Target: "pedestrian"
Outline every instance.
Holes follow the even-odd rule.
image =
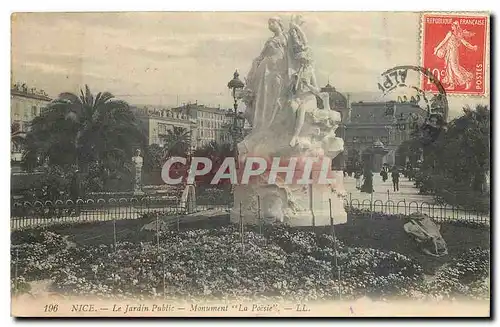
[[[356,188],[359,189],[361,188],[361,171],[357,170],[354,173],[354,177],[356,180]]]
[[[395,165],[392,170],[392,174],[391,174],[393,185],[394,192],[399,191],[399,179],[400,175],[399,171]]]
[[[374,192],[373,185],[373,174],[370,168],[368,167],[366,167],[363,173],[364,177],[364,182],[360,189],[362,193],[363,192],[368,193],[372,193]]]
[[[381,176],[384,183],[388,178],[388,174],[385,167],[384,166],[380,173]]]

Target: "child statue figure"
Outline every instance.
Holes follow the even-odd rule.
[[[289,106],[296,117],[294,130],[290,145],[292,148],[298,143],[298,139],[304,123],[306,111],[317,109],[317,104],[315,96],[319,97],[323,101],[325,110],[330,110],[329,105],[329,95],[325,92],[322,93],[317,85],[310,49],[307,44],[307,39],[300,27],[303,23],[301,16],[295,16],[290,24],[289,37],[291,58],[298,66],[297,72],[293,73],[290,88],[290,101]]]

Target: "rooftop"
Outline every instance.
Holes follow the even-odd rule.
[[[232,112],[232,109],[226,109],[218,107],[209,107],[205,105],[201,104],[196,103],[188,103],[178,107],[172,108],[173,112],[174,111],[193,110],[206,112],[210,112],[222,114],[225,114],[229,112]]]
[[[28,88],[28,87],[25,83],[21,84],[17,83],[11,86],[11,95],[19,96],[29,98],[45,101],[49,102],[52,101],[52,100],[44,90],[38,90],[37,88],[31,87],[33,88]]]
[[[142,116],[161,118],[164,118],[180,120],[189,120],[190,118],[185,113],[175,112],[169,109],[165,108],[156,108],[151,106],[147,106],[141,107],[131,106],[131,110]]]
[[[333,110],[334,109],[344,109],[348,107],[348,100],[346,96],[339,92],[328,82],[325,86],[321,88],[321,92],[327,92],[329,95],[330,108]],[[317,98],[318,106],[319,108],[323,108],[322,100],[318,99]]]

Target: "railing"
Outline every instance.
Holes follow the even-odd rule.
[[[159,197],[143,197],[145,198],[93,199],[79,199],[75,201],[69,200],[64,201],[60,200],[54,201],[14,202],[11,207],[11,228],[16,229],[34,226],[57,224],[64,223],[139,219],[144,217],[148,214],[175,215],[185,215],[212,209],[218,209],[227,210],[229,205],[208,205],[189,203],[181,204]]]
[[[232,206],[232,201],[222,202],[213,202],[209,204],[189,203],[181,204],[177,201],[172,201],[163,197],[132,197],[134,198],[88,199],[69,200],[24,202],[13,202],[11,208],[11,228],[16,229],[40,225],[48,225],[62,223],[123,220],[146,218],[148,214],[175,215],[181,216],[193,213],[201,213],[206,210],[217,209],[228,212]],[[490,214],[455,208],[450,206],[431,204],[426,202],[404,201],[361,200],[344,198],[344,205],[346,210],[358,209],[364,211],[374,218],[381,214],[394,215],[408,215],[418,212],[425,214],[439,222],[454,220],[477,223],[486,225],[490,225]]]
[[[349,208],[369,211],[371,213],[378,213],[392,215],[409,215],[417,212],[428,215],[429,217],[438,222],[443,222],[451,220],[470,222],[488,225],[490,224],[490,213],[481,212],[453,207],[447,204],[442,205],[425,202],[408,201],[404,200],[398,201],[386,200],[388,201],[376,200],[372,201],[367,199],[365,200],[352,199],[344,198],[344,207]]]

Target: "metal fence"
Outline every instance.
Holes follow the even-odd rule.
[[[161,198],[121,198],[117,199],[111,198],[109,199],[79,199],[75,201],[69,200],[64,201],[60,200],[55,201],[15,202],[11,204],[11,228],[16,229],[34,226],[68,223],[102,221],[125,220],[147,218],[148,214],[151,215],[159,213],[163,215],[186,215],[213,209],[229,210],[228,205],[213,204],[209,205],[203,204],[193,204],[189,203],[182,205],[178,201],[174,202]]]
[[[346,208],[356,209],[369,211],[371,213],[375,213],[393,215],[409,215],[413,213],[422,213],[427,215],[434,220],[438,222],[443,222],[452,220],[470,222],[488,225],[490,224],[490,213],[481,212],[459,208],[444,204],[444,205],[425,202],[408,201],[404,200],[398,201],[386,200],[388,201],[376,200],[368,200],[348,199],[344,199],[344,204]]]
[[[183,216],[191,214],[201,214],[209,209],[229,212],[232,206],[232,202],[216,204],[217,202],[210,204],[194,204],[188,203],[182,206],[178,201],[173,202],[164,198],[154,198],[146,197],[140,198],[80,199],[76,201],[69,200],[65,201],[60,200],[56,201],[14,202],[11,206],[11,228],[16,229],[34,226],[76,222],[113,221],[146,218],[150,215],[157,214]],[[418,212],[426,214],[438,222],[453,220],[472,222],[489,225],[490,221],[490,214],[461,209],[445,205],[430,204],[426,202],[402,201],[361,200],[349,198],[344,198],[345,210],[354,209],[364,210],[374,216],[378,214],[399,215],[407,215]]]

